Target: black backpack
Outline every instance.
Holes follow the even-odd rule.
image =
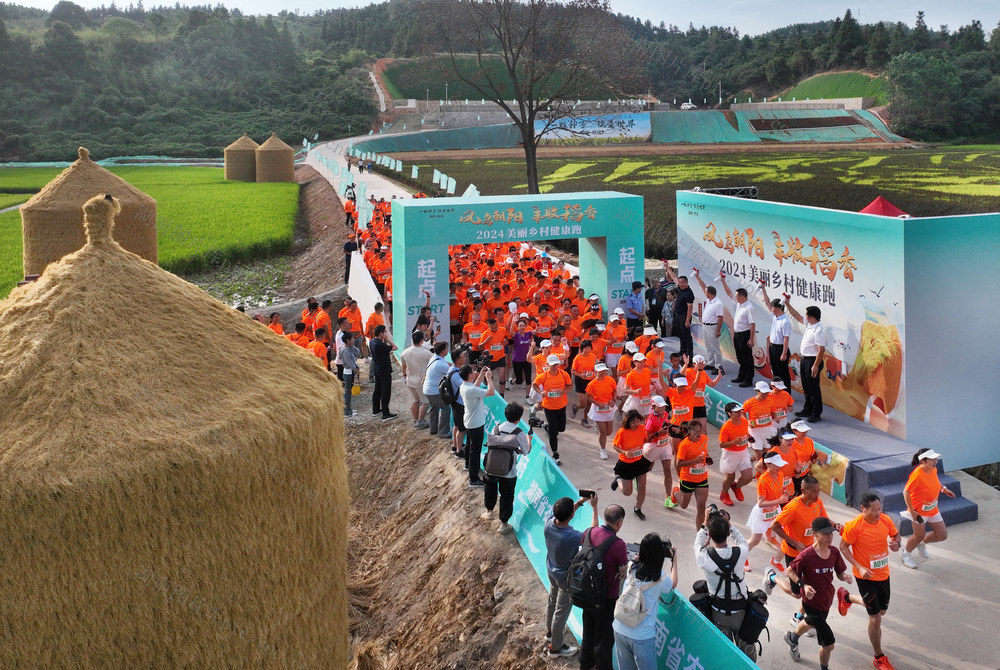
[[[568,589],[572,604],[588,612],[599,611],[607,598],[607,584],[604,571],[604,561],[607,548],[618,538],[613,534],[598,547],[594,547],[590,541],[592,528],[584,532],[583,541],[577,553],[571,561],[567,570]]]
[[[516,461],[516,454],[519,453],[520,447],[518,436],[522,431],[518,426],[512,433],[500,433],[498,427],[496,432],[491,432],[487,438],[487,452],[485,457],[483,470],[488,476],[501,478],[507,476],[512,470]]]
[[[739,547],[733,547],[729,559],[723,560],[714,547],[709,547],[707,551],[708,556],[714,561],[717,567],[714,573],[720,577],[715,593],[711,597],[713,607],[726,614],[730,614],[734,612],[744,610],[746,606],[746,599],[736,597],[739,593],[739,587],[742,581],[736,574],[735,569],[741,559],[741,552]],[[720,592],[725,584],[724,594],[720,597]]]
[[[444,375],[438,383],[438,391],[443,402],[449,405],[456,403],[456,398],[451,381],[453,375],[458,373],[458,370],[452,370]]]

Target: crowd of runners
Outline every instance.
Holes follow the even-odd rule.
[[[761,589],[769,596],[776,587],[801,603],[784,638],[793,659],[798,660],[801,636],[816,635],[821,669],[828,668],[835,639],[826,615],[835,603],[843,616],[853,604],[865,608],[875,669],[893,668],[881,646],[881,623],[890,603],[889,554],[899,550],[903,566],[917,568],[915,553],[928,559],[927,545],[948,537],[936,500],[952,493],[938,481],[936,451],[918,451],[904,495],[915,533],[904,542],[874,493],[863,496],[860,515],[842,526],[829,521],[813,471],[827,464],[827,454],[817,449],[810,435],[823,407],[817,388],[824,344],[819,308],[808,307],[804,318],[784,300],[766,301],[774,317],[766,342],[775,377],[757,380],[751,354],[757,334],[746,290],[731,291],[720,275],[719,282],[733,302],[734,342],[740,369],[732,381],[755,391],[744,403],[729,402],[718,437],[721,490],[710,493],[706,391],[725,377],[718,341],[725,312],[715,289],[694,275],[706,299],[701,308],[707,355],[692,355],[690,330],[695,298],[685,276],[675,276],[664,262],[664,276],[654,287],[636,281],[624,306],[607,309],[551,251],[529,243],[460,245],[450,249],[448,323],[438,321],[427,298],[400,359],[414,426],[449,442],[452,454],[463,460],[471,488],[484,489],[485,519],[498,519],[500,533],[510,532],[516,482],[513,460],[504,474],[488,456],[496,444],[526,455],[532,439],[518,427],[522,419],[545,434],[544,443],[556,464],[583,456],[577,448],[560,452],[560,436],[571,421],[586,429],[599,460],[608,460],[609,489],[630,500],[635,519],[646,521],[647,476],[663,477],[664,507],[690,516],[695,553],[711,584],[728,585],[726,597],[711,593],[707,612],[743,651],[755,659],[753,645],[739,636],[739,625],[755,591],[747,586],[751,551],[763,545]],[[605,608],[614,609],[616,597],[630,581],[676,588],[676,572],[660,575],[663,561],[674,556],[644,539],[638,556],[629,562],[623,550],[611,549],[627,514],[620,505],[610,505],[599,516],[595,497],[557,501],[546,529],[551,587],[546,621],[548,653],[559,657],[580,653],[580,668],[609,668],[613,646],[621,667],[651,668],[647,645],[655,632],[648,622],[626,627],[610,612],[585,614],[582,650],[562,641],[570,602],[569,561],[602,537],[609,578]],[[352,237],[344,251],[360,253],[384,300],[366,320],[352,298],[339,305],[309,299],[300,320],[287,335],[278,315],[272,313],[267,327],[310,351],[345,382],[345,415],[353,415],[352,394],[359,389],[360,362],[367,357],[373,415],[390,420],[393,344],[383,316],[392,299],[390,203],[372,200],[373,218],[367,227],[358,228],[353,201],[345,210]],[[799,412],[789,391],[787,311],[808,326],[801,359],[816,382]],[[590,501],[595,535],[588,539],[568,526],[574,510]],[[486,398],[495,394],[506,398],[505,420],[486,436]],[[857,581],[858,595],[833,587],[833,576],[848,584]],[[747,540],[729,519],[738,512],[750,534]],[[667,328],[680,341],[679,351],[667,351]]]

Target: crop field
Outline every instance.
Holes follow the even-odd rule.
[[[884,79],[858,72],[824,73],[803,81],[782,96],[785,101],[794,98],[799,100],[809,99],[814,100],[821,99],[859,97],[876,97],[876,105],[883,105],[888,104],[888,94]]]
[[[292,244],[298,207],[298,183],[267,183],[261,184],[225,181],[222,169],[197,167],[152,167],[130,166],[111,170],[157,200],[157,231],[160,265],[173,272],[190,273],[225,264],[272,256],[286,252]],[[5,296],[21,277],[21,245],[20,214],[15,211],[0,216],[0,297]],[[0,194],[14,189],[38,190],[62,170],[46,168],[0,169]]]
[[[0,193],[0,210],[26,202],[31,197],[32,193]]]
[[[615,190],[644,196],[647,257],[673,257],[676,250],[676,190],[757,185],[761,199],[858,212],[880,194],[913,216],[936,216],[1000,211],[1000,150],[956,147],[931,150],[856,151],[648,156],[611,158],[604,156],[538,160],[541,192],[572,192]],[[418,161],[425,191],[436,191],[429,180],[435,168],[458,180],[458,194],[472,182],[483,195],[526,194],[523,160],[505,159]]]

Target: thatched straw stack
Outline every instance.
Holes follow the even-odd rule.
[[[256,149],[256,182],[290,182],[295,181],[294,172],[294,150],[278,138],[273,132],[271,137]]]
[[[47,265],[81,248],[85,241],[82,211],[83,203],[96,193],[109,193],[121,202],[122,210],[117,219],[114,236],[116,241],[126,249],[152,262],[157,263],[156,201],[149,196],[91,160],[87,149],[79,147],[79,158],[21,207],[23,239],[23,270],[25,275],[41,274]]]
[[[340,383],[306,352],[155,265],[125,251],[111,239],[112,217],[120,203],[100,195],[85,204],[88,245],[51,266],[36,282],[13,290],[0,304],[0,608],[3,667],[92,668],[345,668],[348,660],[345,584],[347,496]],[[207,322],[214,328],[191,328],[189,324]]]
[[[252,182],[256,180],[256,151],[259,145],[245,133],[224,150],[224,179],[229,180],[239,180]]]

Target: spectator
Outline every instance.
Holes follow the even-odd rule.
[[[569,497],[561,498],[554,503],[552,512],[545,522],[544,533],[547,553],[546,564],[550,587],[545,621],[548,641],[548,652],[550,656],[572,656],[580,649],[564,643],[565,627],[572,607],[567,582],[567,570],[570,562],[577,552],[583,536],[582,532],[571,527],[570,523],[576,512],[585,502],[589,502],[592,509],[592,528],[598,527],[597,498],[596,493],[589,498],[581,498],[574,503]]]
[[[467,362],[465,351],[461,349],[453,349],[450,356],[453,363],[446,374],[452,387],[452,395],[455,400],[451,405],[453,420],[452,436],[453,440],[452,452],[457,458],[465,459],[465,451],[463,446],[466,430],[464,423],[465,406],[460,393],[462,381],[460,370]]]
[[[358,374],[359,369],[357,360],[360,355],[360,351],[353,345],[354,337],[352,333],[345,333],[343,337],[341,352],[341,360],[343,365],[344,407],[344,413],[345,417],[354,415],[356,413],[352,408],[352,389]]]
[[[625,509],[618,505],[609,505],[604,512],[604,524],[585,531],[584,538],[591,546],[599,547],[607,540],[612,540],[604,555],[603,568],[606,586],[606,593],[603,603],[594,611],[584,610],[582,614],[583,633],[581,643],[580,666],[581,670],[593,668],[600,670],[612,670],[612,654],[614,642],[614,606],[620,592],[620,581],[624,574],[628,560],[626,543],[616,535],[622,528],[625,516]]]
[[[801,358],[799,368],[805,399],[803,409],[794,414],[799,417],[808,417],[808,421],[815,422],[820,421],[823,408],[822,390],[820,385],[826,347],[826,336],[824,327],[821,321],[821,309],[813,304],[805,309],[805,318],[793,308],[788,297],[786,304],[789,315],[806,326],[806,331],[803,335],[800,346]]]
[[[411,396],[411,414],[413,418],[415,428],[426,428],[430,425],[424,419],[428,404],[428,398],[423,394],[424,377],[428,366],[433,356],[432,352],[423,347],[424,333],[418,330],[411,335],[412,345],[403,351],[400,358],[404,382]]]
[[[481,466],[485,424],[487,414],[485,398],[495,395],[491,369],[482,366],[474,376],[472,366],[466,364],[459,372],[462,384],[459,391],[465,408],[464,422],[467,439],[465,450],[466,463],[469,474],[469,486],[473,488],[484,487],[483,483],[479,476]],[[486,389],[480,387],[485,379]]]
[[[791,327],[788,317],[785,313],[785,307],[780,299],[769,300],[765,286],[762,281],[761,287],[764,299],[768,302],[768,309],[772,313],[773,319],[767,341],[767,349],[772,376],[781,378],[784,382],[786,388],[791,388],[791,382],[789,368],[790,353],[789,346]]]
[[[706,358],[707,362],[706,369],[713,372],[722,367],[722,357],[719,340],[724,319],[724,309],[721,301],[717,296],[717,290],[713,285],[706,286],[696,269],[693,273],[706,297],[706,301],[701,311],[702,336],[707,353]]]
[[[644,311],[645,307],[643,297],[643,283],[638,281],[633,281],[631,293],[627,296],[625,301],[626,325],[630,338],[632,337],[634,332],[642,329],[644,322]]]
[[[619,670],[657,670],[655,638],[659,596],[671,591],[678,582],[678,574],[674,548],[670,547],[667,555],[668,545],[655,533],[650,533],[642,538],[637,556],[627,569],[623,588],[630,582],[636,582],[642,591],[645,604],[645,616],[638,626],[631,627],[616,619],[613,623],[616,653]],[[671,560],[669,577],[662,574],[663,564],[666,557]]]
[[[349,233],[347,242],[343,245],[343,249],[345,265],[344,274],[344,283],[349,284],[352,257],[354,252],[358,251],[358,247],[355,234],[352,232]],[[348,213],[348,220],[350,220],[351,215]]]
[[[448,373],[449,365],[444,356],[448,348],[447,342],[442,341],[436,343],[433,348],[433,356],[427,367],[422,390],[428,401],[427,417],[431,436],[436,435],[442,439],[451,439],[450,416],[450,407],[441,397],[439,389],[440,380]]]
[[[664,262],[665,272],[669,280],[676,281],[677,289],[672,310],[673,334],[680,340],[680,352],[687,355],[689,359],[693,357],[693,345],[691,333],[691,323],[693,312],[693,305],[695,298],[693,292],[689,286],[688,279],[685,275],[675,277],[668,264]]]
[[[486,512],[481,516],[485,520],[491,520],[495,517],[493,511],[497,504],[499,496],[499,507],[498,516],[500,523],[498,531],[502,533],[508,533],[512,529],[508,522],[513,513],[514,495],[517,479],[516,459],[514,465],[506,475],[499,477],[487,476],[485,480],[484,501]],[[521,419],[524,409],[520,403],[511,402],[504,408],[505,421],[495,426],[494,433],[500,435],[509,435],[517,433],[518,453],[525,455],[529,454],[531,450],[530,434],[519,431],[518,423]]]
[[[383,421],[387,421],[397,418],[397,414],[391,413],[389,406],[391,394],[392,372],[391,353],[399,348],[390,339],[385,325],[379,325],[374,328],[374,338],[371,344],[372,366],[375,380],[372,398],[372,416],[381,415]],[[338,364],[338,369],[342,372],[343,366]]]

